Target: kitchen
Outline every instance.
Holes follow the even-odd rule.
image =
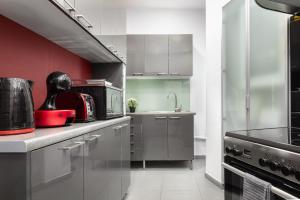
[[[0,197],[7,200],[84,199],[92,200],[181,199],[224,200],[245,199],[296,199],[300,197],[297,137],[297,92],[299,87],[297,82],[298,12],[300,5],[296,1],[240,0],[180,0],[172,1],[126,0],[48,0],[38,1],[0,0],[0,25],[1,29],[0,68],[0,99],[1,103],[0,144],[1,182]]]

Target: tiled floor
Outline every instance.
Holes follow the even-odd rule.
[[[196,160],[193,164],[195,169],[191,170],[183,163],[150,163],[145,170],[140,168],[132,169],[132,182],[126,200],[223,200],[223,190],[222,190],[213,184],[204,177],[205,169],[205,160]]]

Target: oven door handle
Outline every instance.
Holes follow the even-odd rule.
[[[272,186],[271,187],[271,191],[275,194],[287,200],[293,200],[300,199],[296,197],[276,187]],[[223,167],[228,170],[242,177],[245,177],[245,172],[242,171],[225,163],[222,163]]]

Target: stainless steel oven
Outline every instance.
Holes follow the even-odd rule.
[[[277,129],[267,129],[246,131],[228,132],[224,139],[224,161],[223,165],[224,169],[224,178],[225,200],[241,200],[243,195],[243,187],[244,177],[246,173],[250,174],[271,184],[271,200],[300,199],[300,148],[292,143],[289,136],[292,130],[288,128],[279,128]],[[293,133],[300,131],[298,130],[294,130]]]

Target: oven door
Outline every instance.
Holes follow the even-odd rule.
[[[271,195],[271,200],[297,199],[300,198],[300,185],[298,185],[288,181],[264,171],[249,165],[230,157],[225,156],[225,165],[230,166],[228,167],[224,166],[224,177],[225,185],[224,183],[225,189],[224,187],[225,193],[225,200],[241,200],[243,193],[243,177],[240,175],[243,173],[248,173],[259,178],[272,184],[273,189]],[[290,198],[292,197],[298,197],[296,198]]]

